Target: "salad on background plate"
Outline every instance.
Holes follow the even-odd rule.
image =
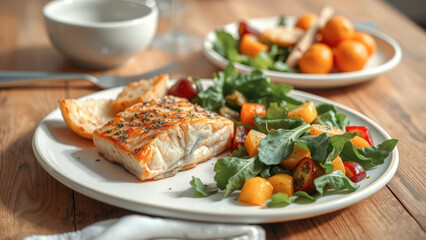
[[[317,41],[303,55],[297,66],[289,67],[285,62],[295,45],[312,23],[312,14],[307,14],[299,18],[291,17],[275,17],[251,19],[237,23],[231,23],[209,33],[204,40],[204,53],[211,62],[222,68],[226,66],[228,62],[233,62],[239,72],[250,72],[255,69],[260,69],[275,82],[284,83],[300,88],[325,88],[345,86],[369,80],[394,68],[399,62],[401,58],[401,50],[398,44],[390,37],[370,27],[360,24],[353,24],[346,18],[342,16],[335,16],[318,32]],[[347,28],[351,34],[342,34]]]

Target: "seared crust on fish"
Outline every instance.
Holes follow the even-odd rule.
[[[195,167],[198,163],[206,161],[230,147],[233,136],[233,121],[206,110],[189,102],[185,99],[169,96],[163,98],[136,104],[117,114],[115,118],[99,129],[95,130],[93,138],[95,144],[101,155],[110,161],[119,163],[141,180],[151,179],[155,180],[175,175],[178,171]]]
[[[163,74],[153,78],[149,80],[142,80],[135,82],[131,83],[125,87],[124,87],[122,91],[114,101],[113,104],[116,112],[120,112],[124,110],[132,105],[140,102],[144,102],[152,100],[152,99],[161,98],[165,96],[167,92],[168,87],[169,75]]]

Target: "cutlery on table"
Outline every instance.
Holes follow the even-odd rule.
[[[85,79],[90,81],[99,87],[104,89],[128,85],[129,83],[143,79],[150,79],[158,75],[165,73],[171,74],[180,72],[180,68],[177,62],[174,61],[170,63],[158,68],[151,71],[136,75],[132,76],[123,76],[108,74],[103,74],[99,76],[94,76],[90,74],[82,73],[71,73],[49,72],[16,71],[0,71],[0,87],[16,85],[18,83],[22,83],[43,80],[73,79]]]

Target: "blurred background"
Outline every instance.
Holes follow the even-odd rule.
[[[386,0],[386,1],[401,12],[419,25],[424,29],[426,29],[426,16],[425,12],[426,8],[426,0],[403,0],[405,1],[399,0]]]

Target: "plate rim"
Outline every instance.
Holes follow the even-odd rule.
[[[145,203],[138,202],[130,199],[114,195],[109,193],[81,183],[72,178],[67,177],[65,173],[51,165],[51,161],[44,155],[40,149],[40,142],[36,141],[45,126],[44,122],[56,114],[60,114],[59,108],[56,108],[43,119],[37,127],[34,133],[32,141],[33,152],[41,166],[52,176],[60,182],[71,189],[89,197],[108,204],[133,211],[165,217],[192,220],[206,221],[206,215],[212,222],[241,223],[256,223],[279,222],[302,219],[325,214],[339,210],[361,201],[377,192],[387,184],[393,177],[397,169],[399,161],[399,153],[397,147],[392,151],[391,162],[387,170],[375,181],[361,189],[352,193],[344,194],[335,199],[320,203],[316,203],[308,208],[304,205],[294,208],[261,208],[262,213],[254,212],[248,212],[244,215],[239,211],[234,212],[220,213],[214,210],[210,211],[195,209],[183,209],[179,207],[172,207],[159,204]],[[391,139],[390,135],[380,126],[374,121],[363,114],[341,104],[317,95],[297,90],[291,91],[299,97],[307,97],[312,98],[323,103],[330,103],[353,114],[372,125],[382,134],[385,139]],[[97,92],[84,96],[78,99],[86,99],[96,95],[101,95],[120,88],[121,87]],[[334,203],[340,207],[333,207]],[[237,212],[238,216],[234,216]]]
[[[268,70],[262,70],[264,74],[272,78],[275,82],[289,84],[296,87],[313,88],[339,87],[371,80],[374,77],[389,71],[398,65],[402,58],[402,50],[399,44],[392,38],[388,35],[380,31],[367,26],[363,26],[359,24],[354,24],[356,30],[360,30],[372,35],[388,43],[393,48],[394,54],[387,62],[376,67],[354,72],[323,74],[311,74],[291,73]],[[205,35],[203,43],[203,53],[210,62],[223,69],[228,64],[229,60],[225,58],[212,49],[213,44],[210,39],[215,38],[214,32],[219,29],[225,29],[237,24],[237,22],[231,22],[211,31]],[[234,63],[235,68],[240,72],[249,72],[253,70],[252,67],[239,63]],[[276,17],[270,17],[252,18],[246,20],[248,21],[276,21],[280,17],[274,16]],[[286,16],[286,18],[295,19],[295,16]],[[328,82],[323,82],[324,78],[326,78]]]

